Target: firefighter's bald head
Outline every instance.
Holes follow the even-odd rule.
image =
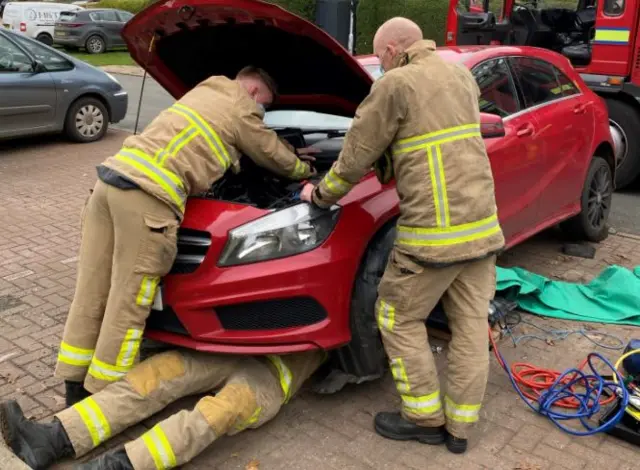
[[[390,19],[380,26],[374,37],[373,44],[374,53],[379,59],[384,70],[389,70],[398,65],[395,59],[414,43],[423,39],[423,34],[421,28],[414,22],[406,18],[400,17],[395,17]]]

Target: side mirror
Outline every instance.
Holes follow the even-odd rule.
[[[33,64],[33,72],[37,74],[38,73],[42,73],[47,72],[46,66],[41,62],[36,60]]]
[[[505,132],[503,120],[501,117],[494,114],[484,113],[480,113],[481,130],[481,134],[483,138],[492,138],[503,137],[505,136]]]

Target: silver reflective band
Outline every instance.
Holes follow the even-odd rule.
[[[467,125],[441,131],[426,134],[421,138],[412,138],[400,140],[399,142],[392,147],[393,153],[402,153],[411,149],[420,148],[429,144],[436,145],[434,144],[445,143],[450,139],[455,140],[460,137],[471,137],[480,134],[480,126],[475,124],[473,125]]]

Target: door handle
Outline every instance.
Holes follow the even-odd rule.
[[[573,112],[576,114],[583,114],[586,110],[586,105],[584,104],[579,104],[573,108]]]
[[[533,128],[534,127],[529,124],[519,129],[516,134],[518,137],[522,137],[527,136],[533,134]]]

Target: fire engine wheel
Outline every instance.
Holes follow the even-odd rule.
[[[611,168],[605,159],[598,157],[593,157],[585,181],[581,198],[581,213],[561,224],[562,229],[572,238],[594,242],[600,242],[608,237],[608,221],[612,203],[613,191],[613,180]]]
[[[370,244],[364,257],[357,277],[354,283],[350,314],[351,342],[337,351],[338,366],[351,377],[350,383],[359,383],[376,379],[382,376],[387,366],[387,360],[377,323],[374,309],[377,296],[378,286],[385,269],[395,238],[395,224],[390,224],[378,232]]]
[[[607,104],[609,115],[611,133],[614,142],[616,163],[617,167],[616,172],[616,188],[621,189],[626,187],[635,181],[640,175],[640,135],[637,130],[640,129],[640,115],[636,109],[625,102],[613,99],[608,99]]]

